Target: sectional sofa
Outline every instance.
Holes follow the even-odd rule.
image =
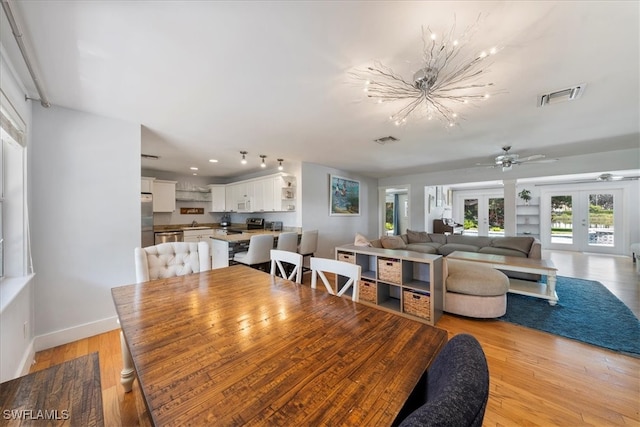
[[[399,249],[431,254],[439,254],[445,256],[455,251],[461,251],[529,258],[536,259],[541,259],[541,244],[539,240],[529,236],[497,237],[436,234],[419,231],[407,230],[407,233],[399,236],[384,236],[379,239],[369,241],[369,246],[388,249]],[[539,280],[539,276],[525,273],[507,272],[508,277],[520,278],[530,280]]]

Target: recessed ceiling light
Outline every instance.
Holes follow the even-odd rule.
[[[198,167],[190,167],[190,171],[191,170],[197,171],[198,169]]]
[[[213,163],[217,163],[219,161],[216,159],[209,159],[209,162]]]

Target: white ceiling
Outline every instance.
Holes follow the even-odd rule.
[[[256,169],[263,153],[272,167],[276,158],[316,163],[375,177],[472,167],[499,155],[503,145],[512,145],[512,152],[525,156],[541,153],[553,158],[578,153],[639,147],[640,90],[639,3],[635,1],[543,2],[428,2],[248,1],[29,1],[13,2],[41,74],[46,92],[52,104],[143,124],[142,152],[161,156],[161,160],[142,162],[142,167],[188,174],[191,166],[199,167],[198,175],[230,178]],[[418,67],[422,47],[421,26],[439,33],[450,30],[455,21],[459,33],[477,19],[482,13],[476,49],[502,45],[487,77],[501,94],[463,112],[466,119],[459,126],[449,130],[436,121],[417,121],[398,128],[387,119],[401,104],[379,106],[366,100],[360,84],[350,79],[348,73],[380,60],[408,79]],[[537,95],[581,83],[588,85],[581,99],[542,108],[535,107]],[[18,55],[3,15],[1,40],[32,97],[38,96]],[[397,144],[379,145],[372,140],[389,135],[399,138]],[[248,150],[249,165],[241,166],[239,150]]]

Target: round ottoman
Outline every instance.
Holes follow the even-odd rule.
[[[469,263],[462,261],[445,259],[445,294],[444,311],[449,313],[478,318],[492,318],[499,317],[505,314],[507,301],[506,297],[509,287],[509,278],[503,273],[490,267],[477,263]]]

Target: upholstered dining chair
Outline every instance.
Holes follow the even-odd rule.
[[[277,242],[277,249],[280,250],[292,252],[297,252],[298,242],[298,232],[283,232],[279,234]]]
[[[317,249],[318,234],[318,230],[309,230],[303,232],[300,241],[297,252],[303,256],[303,272],[311,269],[304,266],[304,259],[308,257],[314,257]]]
[[[248,250],[244,252],[235,253],[233,260],[236,262],[244,264],[253,267],[259,267],[263,270],[262,266],[266,266],[270,263],[271,257],[270,252],[274,244],[274,237],[270,234],[253,234],[250,239]]]
[[[211,258],[209,252],[209,246],[207,242],[169,242],[143,248],[136,248],[134,251],[136,271],[136,279],[138,283],[156,279],[172,277],[209,270],[211,269]]]
[[[313,257],[309,260],[312,273],[312,277],[311,288],[316,289],[318,276],[320,277],[328,292],[333,295],[342,296],[352,286],[352,301],[359,302],[359,284],[361,273],[361,266],[356,264],[330,259]],[[337,295],[325,275],[326,272],[333,273],[338,281],[338,276],[342,276],[347,278],[347,280],[338,291]]]
[[[396,421],[402,427],[432,426],[453,427],[481,427],[489,395],[489,373],[486,358],[483,350],[476,338],[468,334],[460,334],[453,337],[444,347],[437,356],[426,375],[426,384],[422,381],[422,387],[418,386],[407,402],[418,401],[420,406],[411,412],[412,408],[406,404]],[[404,413],[411,413],[403,419]],[[416,400],[412,400],[415,396],[419,396]]]
[[[169,242],[147,247],[134,249],[134,255],[136,278],[137,284],[152,280],[179,276],[211,270],[211,258],[209,254],[209,246],[207,242]],[[120,334],[123,368],[121,372],[121,382],[126,392],[130,392],[135,375],[133,363],[124,335],[121,330]]]
[[[279,271],[280,275],[288,280],[292,280],[295,276],[295,282],[299,284],[302,282],[302,255],[295,252],[273,249],[270,251],[271,261],[271,268],[270,273],[273,277]],[[287,270],[284,263],[288,266],[293,266],[292,271],[287,275]]]

